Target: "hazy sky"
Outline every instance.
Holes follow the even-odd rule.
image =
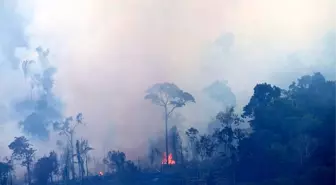
[[[8,64],[16,60],[31,59],[34,55],[33,50],[39,45],[50,50],[50,61],[59,68],[56,78],[55,92],[66,105],[65,115],[73,115],[78,112],[83,112],[88,125],[80,131],[83,136],[90,139],[93,147],[100,149],[107,145],[112,147],[131,148],[142,147],[147,141],[147,137],[157,134],[163,126],[159,109],[143,99],[144,91],[153,83],[167,81],[175,83],[183,89],[194,94],[198,103],[188,106],[184,111],[187,125],[198,124],[210,116],[203,113],[207,106],[200,91],[205,86],[218,79],[226,79],[242,105],[247,102],[256,82],[270,82],[280,85],[285,85],[301,75],[315,71],[322,71],[329,77],[334,78],[336,60],[335,55],[335,8],[336,4],[334,0],[164,0],[21,0],[16,5],[13,0],[0,0],[0,61]],[[7,102],[30,93],[20,71],[11,69],[0,63],[0,98]],[[7,143],[17,132],[14,126],[16,120],[7,119],[6,113],[8,102],[0,106],[3,121],[7,123],[1,126],[2,131],[1,136]],[[8,145],[0,142],[0,148]]]

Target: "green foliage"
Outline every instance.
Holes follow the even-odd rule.
[[[316,74],[303,76],[296,82],[290,85],[288,90],[284,90],[268,84],[259,84],[255,87],[253,96],[248,104],[244,109],[244,116],[248,116],[252,118],[250,122],[253,130],[252,134],[241,142],[239,148],[239,172],[240,180],[244,182],[250,182],[274,184],[331,184],[335,172],[335,82],[327,82],[320,73],[314,73]],[[308,176],[316,178],[311,180],[307,181]],[[318,177],[330,180],[317,180]],[[328,171],[322,175],[321,170]]]

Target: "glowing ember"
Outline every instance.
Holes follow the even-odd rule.
[[[171,153],[169,153],[168,158],[168,163],[169,165],[173,165],[176,164],[175,160],[173,160],[173,157]],[[167,164],[166,154],[164,151],[163,155],[162,164]]]
[[[98,174],[99,176],[103,176],[104,174],[104,173],[100,171]]]

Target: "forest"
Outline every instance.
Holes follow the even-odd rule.
[[[0,185],[26,184],[30,185],[77,184],[83,185],[132,184],[144,184],[217,185],[335,185],[335,81],[328,81],[320,72],[299,77],[285,89],[266,83],[256,84],[249,102],[244,106],[242,114],[238,114],[234,104],[215,114],[217,118],[209,124],[209,130],[204,133],[193,127],[183,131],[176,125],[168,124],[177,110],[196,102],[193,95],[181,89],[173,83],[158,83],[149,88],[143,96],[145,101],[149,101],[164,113],[163,125],[165,130],[162,141],[152,145],[143,161],[131,161],[123,151],[115,150],[108,151],[104,158],[93,164],[91,153],[95,147],[90,145],[89,140],[79,139],[76,129],[81,126],[85,127],[85,120],[82,112],[70,117],[62,118],[52,122],[52,132],[57,132],[64,140],[57,142],[61,149],[56,149],[40,158],[36,156],[36,149],[27,136],[16,136],[8,146],[12,153],[1,160],[0,165]],[[48,103],[52,101],[52,83],[53,67],[47,67],[39,78],[35,77],[45,93],[34,102],[35,111],[20,123],[25,131],[33,131],[37,129],[44,131],[43,122],[59,117],[56,111],[46,111],[49,107]],[[24,176],[16,175],[19,167],[24,168]],[[32,62],[26,60],[23,64],[23,69]],[[19,104],[19,109],[30,103],[26,102]],[[244,123],[249,123],[248,129],[240,126]],[[218,94],[221,99],[226,99],[226,94]],[[40,50],[40,55],[46,54]],[[22,70],[28,75],[27,70]]]
[[[335,20],[336,0],[114,0],[0,0],[0,185],[335,185],[336,117],[336,27]]]

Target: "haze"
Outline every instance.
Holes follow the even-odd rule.
[[[36,57],[35,48],[41,46],[50,50],[49,59],[58,69],[55,79],[55,92],[65,105],[63,115],[68,116],[82,112],[87,123],[79,132],[90,141],[96,152],[102,152],[104,148],[120,148],[129,153],[142,148],[144,153],[149,138],[157,135],[164,129],[160,109],[144,100],[145,90],[155,82],[173,82],[183,89],[194,95],[197,103],[186,107],[179,111],[185,118],[184,125],[197,125],[201,128],[205,128],[212,115],[207,114],[207,109],[214,105],[206,101],[202,89],[216,80],[226,80],[237,98],[238,107],[247,102],[256,83],[263,82],[285,85],[301,75],[320,70],[328,79],[335,79],[335,0],[329,0],[199,0],[168,0],[70,0],[22,0],[15,2],[11,0],[0,0],[0,99],[1,136],[0,151],[7,151],[7,143],[20,134],[17,122],[23,118],[11,116],[11,101],[29,94],[29,85],[26,83],[20,68],[15,69],[20,61]],[[48,144],[36,141],[36,145],[49,147],[56,142],[51,138]]]

